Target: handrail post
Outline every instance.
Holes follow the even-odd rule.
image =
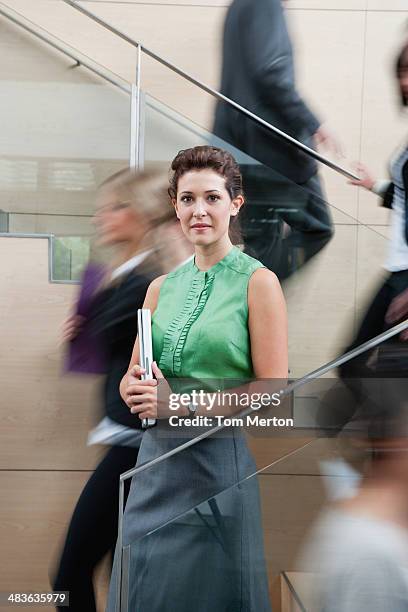
[[[124,504],[124,480],[120,479],[119,484],[119,509],[118,526],[117,549],[117,553],[118,565],[116,574],[115,595],[115,612],[121,612],[122,607],[121,603],[122,579],[123,536],[123,526]]]
[[[131,101],[130,154],[130,168],[140,170],[143,166],[141,139],[141,75],[142,53],[142,48],[140,44],[137,46],[136,69],[136,77],[135,82],[131,87]]]

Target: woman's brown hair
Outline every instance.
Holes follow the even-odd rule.
[[[185,174],[191,171],[197,171],[209,169],[214,171],[225,179],[225,187],[231,199],[244,195],[243,190],[241,171],[237,163],[232,154],[225,150],[209,145],[203,145],[180,151],[172,162],[171,167],[170,184],[168,192],[173,202],[177,197],[178,183],[180,178]],[[231,241],[235,244],[243,243],[238,218],[231,216],[229,233]]]
[[[397,79],[399,78],[403,72],[408,72],[408,41],[403,47],[400,52],[397,58],[395,66]],[[401,90],[401,101],[403,106],[408,106],[408,99]]]

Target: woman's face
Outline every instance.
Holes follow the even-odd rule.
[[[206,246],[217,242],[228,236],[229,225],[231,216],[236,216],[244,201],[242,195],[232,200],[225,186],[225,178],[210,168],[196,171],[191,171],[181,176],[178,182],[177,198],[173,203],[183,231],[189,241],[195,245]]]
[[[114,191],[107,189],[102,189],[97,200],[97,207],[94,219],[94,223],[96,227],[99,238],[99,243],[104,246],[116,246],[114,245],[137,243],[141,241],[147,229],[141,215],[137,214],[129,202],[122,201]]]

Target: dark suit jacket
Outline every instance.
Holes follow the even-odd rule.
[[[403,167],[402,171],[405,195],[405,237],[408,244],[408,162],[406,162]],[[394,193],[395,188],[393,183],[391,182],[384,196],[383,201],[383,205],[388,208],[392,208]]]
[[[292,48],[282,7],[281,0],[234,0],[227,13],[224,32],[221,92],[241,105],[290,135],[308,145],[312,145],[311,137],[319,127],[319,122],[306,105],[296,91]],[[214,132],[218,136],[297,183],[306,182],[316,171],[315,161],[256,124],[251,120],[224,103],[217,103]]]

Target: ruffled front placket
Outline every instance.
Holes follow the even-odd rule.
[[[182,355],[186,340],[191,327],[198,318],[202,312],[208,299],[215,276],[215,272],[198,272],[193,279],[185,301],[184,306],[181,311],[173,320],[169,325],[163,339],[163,347],[159,365],[160,369],[167,371],[171,371],[176,375],[180,374],[182,365]]]

